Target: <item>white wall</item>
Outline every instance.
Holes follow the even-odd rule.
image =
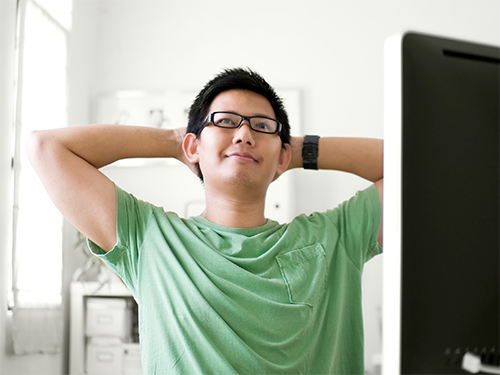
[[[373,0],[369,1],[349,0],[196,0],[101,0],[97,1],[75,0],[74,22],[69,44],[69,125],[89,123],[92,100],[96,94],[123,89],[166,89],[197,90],[224,67],[248,66],[260,72],[274,87],[302,89],[302,133],[341,136],[383,137],[383,46],[386,37],[409,29],[491,44],[500,45],[500,2],[496,0]],[[11,21],[13,0],[1,0],[1,87],[2,93],[0,121],[0,310],[5,305],[6,285],[4,269],[8,250],[10,194],[8,182],[10,174],[10,125],[7,113],[12,99],[9,95],[11,69],[8,65],[10,46]],[[296,213],[323,210],[334,206],[368,184],[358,178],[335,172],[330,173],[297,171],[294,177],[297,197]],[[376,312],[381,300],[381,259],[375,259],[366,266],[364,284],[365,319],[367,332],[366,355],[368,368],[372,357],[380,348]],[[81,260],[67,244],[65,251],[66,282]],[[5,352],[5,313],[2,309],[0,313],[0,372],[4,374]],[[67,365],[57,364],[52,367],[52,374],[59,374]],[[43,358],[31,362],[31,367],[45,366]],[[68,238],[75,234],[68,229]]]

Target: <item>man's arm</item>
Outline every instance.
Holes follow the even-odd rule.
[[[318,154],[318,169],[325,169],[342,171],[355,174],[374,183],[379,194],[381,205],[383,201],[383,140],[362,138],[350,138],[322,137],[319,139]],[[303,168],[302,153],[304,137],[291,137],[292,155],[292,159],[289,165],[288,169],[299,168]],[[378,237],[378,242],[382,247],[383,241],[382,220]]]
[[[55,205],[70,222],[82,233],[106,251],[112,250],[116,242],[116,201],[114,183],[98,170],[104,166],[121,159],[136,157],[174,157],[188,164],[184,157],[181,146],[186,129],[165,130],[153,128],[110,125],[91,125],[31,132],[28,142],[28,156],[34,168]]]
[[[370,181],[375,182],[383,178],[383,140],[364,138],[351,138],[321,137],[319,140],[318,152],[318,169],[337,170],[352,173]],[[292,159],[288,169],[303,167],[302,157],[303,137],[292,137],[291,141],[292,151]]]

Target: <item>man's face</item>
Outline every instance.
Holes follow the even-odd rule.
[[[209,125],[205,127],[197,141],[197,151],[200,165],[204,178],[205,186],[215,186],[219,189],[235,187],[247,187],[265,192],[271,181],[285,170],[289,161],[288,155],[289,147],[283,150],[279,133],[268,134],[252,131],[246,119],[241,126],[235,129],[222,128]],[[245,90],[230,90],[219,94],[213,101],[210,107],[209,113],[217,111],[228,111],[237,113],[244,116],[262,116],[275,118],[274,110],[266,98],[254,92]]]

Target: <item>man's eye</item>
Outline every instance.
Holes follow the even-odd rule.
[[[270,129],[270,127],[268,123],[264,122],[259,122],[254,125],[254,128],[260,130],[264,130],[269,131]]]
[[[229,126],[234,126],[235,124],[234,120],[233,120],[230,118],[222,118],[217,121],[217,124]]]

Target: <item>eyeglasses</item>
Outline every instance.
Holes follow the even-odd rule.
[[[281,131],[282,127],[281,123],[274,119],[263,116],[245,116],[232,112],[226,112],[220,111],[218,112],[212,112],[204,122],[200,131],[209,124],[212,124],[217,127],[234,129],[240,127],[244,120],[247,120],[251,129],[257,132],[269,134],[273,134]]]

